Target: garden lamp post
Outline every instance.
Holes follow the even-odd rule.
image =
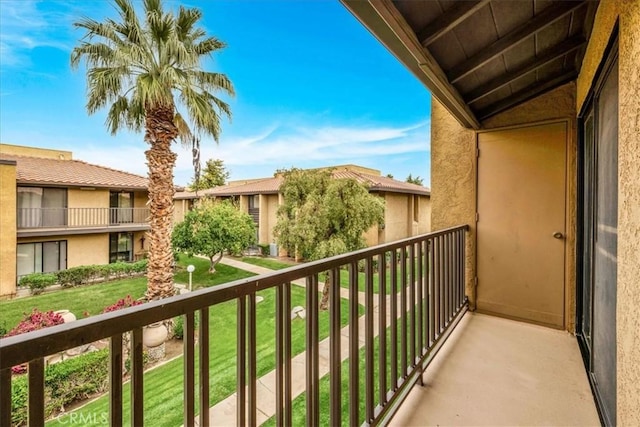
[[[192,274],[195,270],[195,266],[190,264],[190,265],[187,266],[187,270],[189,274],[189,291],[192,291]]]

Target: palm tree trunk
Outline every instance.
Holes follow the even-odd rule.
[[[148,283],[146,296],[148,300],[163,298],[174,295],[173,272],[172,268],[173,260],[173,253],[171,243],[171,234],[173,218],[173,198],[174,194],[173,171],[177,155],[171,151],[171,144],[178,134],[174,121],[174,106],[148,108],[145,115],[145,140],[151,147],[145,152],[149,171],[150,230],[148,233],[149,245]]]

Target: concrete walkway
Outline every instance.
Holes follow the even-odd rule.
[[[257,380],[257,422],[261,424],[275,415],[276,370],[261,377]],[[236,392],[209,409],[211,425],[220,426],[231,426],[236,425]],[[306,356],[303,352],[292,358],[291,366],[292,372],[292,398],[297,397],[306,390]],[[220,263],[259,274],[272,273],[274,270],[246,263],[232,258],[224,257]],[[319,343],[319,373],[320,379],[329,372],[329,347],[330,339],[326,338]],[[349,327],[345,326],[341,331],[341,361],[347,360],[349,353]],[[365,315],[359,318],[359,340],[360,348],[364,346]],[[378,300],[374,297],[374,335],[377,336]],[[348,290],[341,287],[341,297],[348,299]],[[298,286],[305,287],[304,280],[297,280],[292,283]],[[359,291],[359,302],[363,304],[365,294]]]

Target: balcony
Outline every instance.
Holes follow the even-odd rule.
[[[130,333],[131,374],[130,424],[142,425],[145,421],[142,327],[174,316],[184,316],[183,385],[184,400],[180,410],[184,425],[257,425],[272,417],[277,426],[303,423],[309,425],[385,425],[400,419],[397,425],[433,423],[440,409],[453,411],[453,418],[440,418],[449,424],[533,423],[541,418],[497,418],[503,409],[506,414],[517,413],[550,387],[555,391],[541,401],[554,403],[565,418],[554,418],[556,411],[550,411],[543,424],[598,422],[575,340],[566,333],[469,313],[465,292],[465,225],[358,251],[219,286],[0,340],[0,389],[11,390],[11,366],[29,363],[28,425],[43,425],[45,414],[44,372],[46,356],[102,339],[109,339],[109,422],[114,426],[123,424],[123,334]],[[209,317],[225,302],[234,302],[238,322],[231,326],[236,341],[235,362],[235,392],[218,404],[210,401],[210,389],[217,385],[216,366],[211,365],[210,349],[222,331],[209,329]],[[274,370],[258,378],[257,362],[264,354],[256,324],[274,321]],[[294,355],[293,330],[292,297],[294,287],[305,294],[304,351]],[[325,276],[329,282],[328,339],[321,339],[319,324],[320,293]],[[269,290],[276,294],[267,317],[258,316],[256,293]],[[0,425],[11,425],[11,400],[8,392],[0,394]],[[586,418],[570,418],[575,411],[586,413]],[[473,414],[470,418],[455,419],[456,414]],[[194,325],[196,314],[200,318],[197,334]],[[546,404],[532,407],[546,413]],[[201,408],[210,408],[196,414],[196,401]],[[494,399],[496,391],[502,394],[503,400]],[[345,278],[347,287],[339,286]],[[512,406],[502,408],[503,401]]]
[[[17,221],[18,237],[23,237],[47,234],[48,235],[114,231],[133,231],[148,228],[149,208],[99,208],[17,208]]]

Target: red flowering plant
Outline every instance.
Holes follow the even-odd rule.
[[[26,316],[22,321],[6,334],[6,337],[13,336],[37,330],[64,323],[64,320],[61,315],[52,311],[45,312],[41,312],[35,307],[32,312]],[[27,364],[23,364],[12,367],[12,372],[16,374],[26,373],[27,369]]]
[[[125,308],[139,305],[144,304],[140,301],[135,300],[128,294],[126,297],[119,300],[115,303],[104,308],[103,313],[111,312]]]

